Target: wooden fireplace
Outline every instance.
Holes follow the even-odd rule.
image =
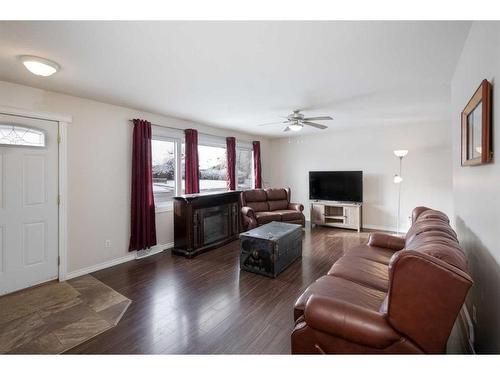
[[[220,246],[237,239],[239,234],[240,222],[239,191],[227,191],[229,192],[207,193],[191,194],[174,197],[174,247],[172,251],[174,254],[181,255],[191,258],[201,253]]]

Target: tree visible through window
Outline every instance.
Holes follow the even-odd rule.
[[[236,147],[236,163],[237,185],[237,189],[242,190],[252,189],[252,153],[252,149],[240,148]]]
[[[170,200],[176,195],[175,176],[175,168],[176,164],[175,149],[175,141],[152,139],[152,161],[153,183],[153,191],[155,199],[155,203],[165,202]]]
[[[202,145],[198,145],[199,172],[200,180],[200,191],[212,191],[223,190],[227,188],[226,178],[227,172],[226,147],[221,147]]]

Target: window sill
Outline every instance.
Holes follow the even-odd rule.
[[[170,202],[163,202],[157,205],[155,205],[155,213],[169,212],[173,211],[173,203],[172,201]]]

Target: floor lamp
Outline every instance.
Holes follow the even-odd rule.
[[[394,155],[399,158],[399,174],[394,175],[393,182],[398,185],[398,198],[397,219],[397,234],[399,235],[400,214],[401,198],[401,184],[403,180],[402,173],[402,162],[404,157],[408,154],[408,150],[394,150]]]

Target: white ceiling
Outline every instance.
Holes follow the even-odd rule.
[[[470,27],[470,22],[182,22],[45,22],[0,22],[0,79],[13,82],[201,122],[210,125],[270,136],[283,136],[281,125],[262,127],[256,125],[280,119],[296,108],[303,109],[306,115],[332,115],[333,121],[325,122],[331,130],[350,127],[435,122],[449,119],[449,83]],[[31,75],[16,58],[24,53],[52,59],[62,66],[62,70],[52,77],[42,78]],[[320,133],[315,129],[306,129],[310,133]]]

